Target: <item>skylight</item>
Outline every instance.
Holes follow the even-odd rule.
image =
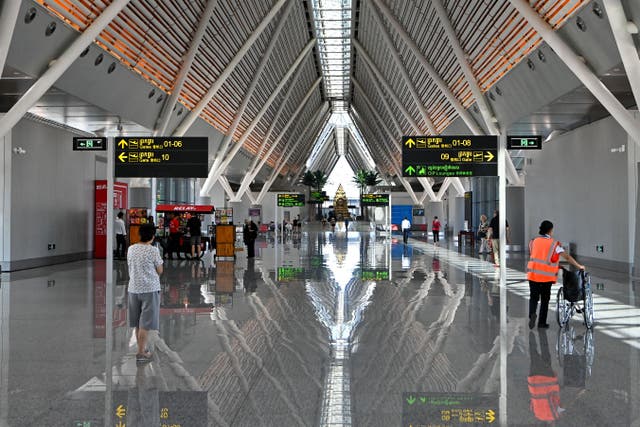
[[[329,100],[347,100],[350,87],[351,28],[351,0],[312,0],[316,36],[324,81],[325,94]]]

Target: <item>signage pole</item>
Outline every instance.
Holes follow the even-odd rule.
[[[110,346],[113,341],[113,255],[114,246],[113,244],[114,234],[114,175],[115,139],[111,138],[111,143],[107,144],[107,220],[106,234],[107,236],[106,243],[106,296],[105,301],[106,307],[106,318],[105,327],[106,331],[105,342],[106,357],[105,382],[106,387],[105,396],[105,425],[112,425],[112,397],[111,393],[112,379],[112,354]]]
[[[500,244],[499,257],[500,262],[499,275],[500,297],[500,396],[499,403],[500,425],[507,427],[507,320],[507,300],[506,277],[506,217],[507,213],[506,204],[506,158],[507,152],[506,147],[507,139],[504,131],[499,135],[498,158],[499,196],[499,226],[500,230],[499,237]]]

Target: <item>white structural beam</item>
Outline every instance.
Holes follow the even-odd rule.
[[[174,132],[174,136],[183,136],[198,118],[202,113],[234,70],[236,65],[242,60],[266,27],[271,23],[281,8],[288,0],[278,0],[245,42],[221,74],[212,85],[204,96],[187,116]]]
[[[215,10],[218,0],[209,0],[202,15],[188,51],[184,58],[179,72],[173,87],[171,95],[164,104],[156,126],[156,130],[155,135],[165,135],[171,115],[186,81],[188,75],[194,61],[203,38],[206,33],[207,26]]]
[[[12,129],[15,125],[28,111],[55,83],[62,75],[74,62],[86,47],[90,45],[93,41],[102,31],[119,13],[129,2],[129,0],[114,0],[92,24],[87,27],[83,33],[78,36],[64,52],[57,58],[51,62],[49,67],[44,73],[27,91],[18,101],[0,120],[0,136],[4,135]]]
[[[389,8],[380,0],[373,0],[378,7],[405,44],[409,47],[415,57],[453,108],[462,119],[473,134],[479,135],[484,133],[471,115],[463,106],[453,93],[447,84],[424,56],[417,45],[396,19]],[[388,34],[380,18],[378,16],[377,21],[382,28],[381,32],[386,36],[388,47],[395,53],[394,58],[397,57],[396,61],[400,61],[400,57],[392,43]],[[374,15],[378,15],[374,8]],[[405,70],[404,75],[408,75]],[[410,78],[404,77],[410,80]]]
[[[261,191],[256,199],[258,203],[262,203],[262,201],[278,176],[283,167],[284,167],[293,153],[294,150],[288,150],[286,155],[274,169],[271,175],[264,185]],[[313,123],[316,125],[311,127],[317,127],[318,123],[318,119],[322,117],[322,112],[327,110],[326,109],[327,104],[325,102],[324,106],[318,109],[309,123]],[[306,136],[304,130],[300,135],[300,137],[296,140],[295,145],[299,145],[301,141],[303,141]]]
[[[299,119],[299,115],[322,80],[322,77],[318,77],[299,104],[297,108],[291,116],[277,138],[272,144],[268,151],[264,155],[258,167],[254,171],[247,174],[242,181],[241,186],[237,194],[237,198],[240,199],[252,181],[278,145],[283,137],[284,137],[290,126]],[[289,151],[294,151],[291,147]]]
[[[410,76],[399,54],[397,49],[393,43],[389,34],[375,6],[372,6],[370,9],[377,27],[379,27],[379,32],[382,36],[384,43],[386,44],[387,50],[391,55],[400,74],[413,100],[421,114],[424,121],[429,131],[433,134],[437,133],[435,126],[429,116],[429,114]]]
[[[622,4],[620,0],[603,0],[609,22],[620,54],[635,100],[636,105],[640,107],[640,59],[631,34],[628,30],[628,21]]]
[[[297,81],[300,77],[303,68],[299,67],[293,77],[291,83],[290,83],[274,117],[271,121],[271,123],[265,135],[262,139],[263,141],[257,153],[248,169],[248,174],[244,177],[240,187],[240,189],[246,189],[251,181],[253,181],[259,172],[258,164],[262,159],[262,155],[265,149],[268,145],[268,143],[283,112],[296,86]],[[239,190],[239,197],[241,197],[242,190]],[[251,178],[248,177],[252,174]]]
[[[384,131],[391,142],[395,140],[395,139],[392,133],[385,124],[378,112],[376,110],[368,96],[355,77],[351,79],[356,89],[359,90],[367,108],[372,112],[376,120],[374,121],[380,130]],[[390,165],[391,165],[401,183],[409,194],[415,204],[421,204],[419,199],[413,190],[409,182],[402,176],[402,172],[400,167],[397,163],[393,156],[393,153],[389,145],[383,143],[382,146],[386,152],[386,156]],[[427,194],[427,187],[425,187],[424,183],[420,183],[424,186],[425,194]],[[354,108],[354,116],[359,117]],[[360,121],[365,124],[363,120]]]
[[[362,45],[354,37],[353,42],[360,56],[365,62],[383,87],[395,103],[417,134],[422,134],[423,132],[418,124],[405,107],[404,103],[395,93],[373,60]],[[433,133],[436,133],[432,130]]]
[[[456,57],[458,63],[463,73],[485,123],[490,135],[498,135],[501,133],[497,119],[495,115],[481,90],[479,83],[463,49],[445,8],[440,0],[433,0],[431,4],[447,36],[450,45]],[[507,155],[506,166],[507,177],[512,185],[523,185],[522,179],[518,174],[510,155]]]
[[[250,135],[278,96],[280,92],[290,79],[292,75],[300,65],[315,44],[315,39],[311,39],[298,56],[296,60],[291,66],[278,85],[274,90],[263,106],[239,140],[217,167],[215,163],[210,170],[207,178],[203,184],[201,192],[201,196],[206,197],[219,177],[230,163]]]
[[[615,97],[574,51],[530,5],[528,0],[509,0],[510,2],[555,52],[558,56],[585,86],[591,92],[638,145],[640,145],[640,122],[635,120],[633,116]]]
[[[222,176],[218,181],[229,197],[231,199],[235,198],[235,194],[232,189],[229,182],[225,176]]]
[[[294,3],[293,1],[289,1],[289,3],[285,9],[271,37],[268,45],[262,56],[258,66],[254,72],[252,80],[244,95],[243,101],[235,113],[235,117],[222,142],[218,150],[218,153],[214,161],[214,167],[216,167],[226,154],[233,137],[249,104],[255,90],[261,78],[265,68],[277,43],[281,32],[286,22]]]
[[[22,2],[17,0],[4,0],[0,8],[0,75],[2,74],[11,43],[12,38],[19,12]]]
[[[388,146],[383,144],[384,151],[382,153],[387,160],[398,177],[398,179],[412,199],[415,204],[421,204],[413,189],[408,181],[402,177],[402,173],[395,160]],[[356,123],[361,127],[374,135],[376,132],[369,128],[369,127],[352,106],[352,112],[354,116]],[[389,131],[383,125],[381,121],[376,121],[376,125],[380,130],[384,129],[385,132],[380,133],[387,133],[388,137],[393,140],[392,136],[389,135]],[[367,107],[371,110],[371,105]],[[353,80],[355,84],[355,79],[353,79]]]

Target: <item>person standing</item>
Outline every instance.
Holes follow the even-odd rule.
[[[433,221],[432,222],[432,231],[434,243],[436,246],[439,241],[439,236],[441,224],[438,218],[438,216],[435,216]]]
[[[202,224],[197,214],[193,214],[189,219],[187,223],[187,227],[189,230],[190,235],[191,255],[191,259],[199,259],[201,255],[201,236],[202,234],[201,229]]]
[[[552,285],[556,282],[560,257],[582,271],[585,267],[577,262],[572,256],[566,253],[560,243],[552,238],[553,232],[553,223],[545,219],[540,225],[539,230],[539,236],[533,239],[529,244],[530,258],[527,267],[527,278],[529,281],[530,292],[529,311],[529,328],[531,329],[535,326],[537,315],[536,315],[538,300],[540,300],[540,309],[538,323],[538,328],[548,328],[549,326],[546,322]]]
[[[159,330],[160,296],[160,283],[159,276],[163,271],[163,262],[157,247],[152,245],[155,234],[155,228],[149,224],[143,224],[140,228],[140,242],[129,247],[127,255],[127,261],[129,273],[128,298],[128,307],[130,327],[134,327],[138,347],[135,361],[141,363],[151,362],[152,353],[147,347],[149,330]]]
[[[116,245],[116,258],[121,259],[125,259],[126,245],[126,227],[123,219],[124,215],[124,212],[119,212],[115,221]]]
[[[494,265],[499,268],[500,264],[500,232],[499,211],[495,209],[494,215],[489,225],[488,232],[488,236],[491,240],[494,258]],[[510,230],[509,225],[507,220],[504,225],[506,225],[507,243],[509,243],[509,236]]]
[[[179,215],[174,213],[171,220],[169,224],[169,245],[168,258],[173,260],[173,253],[175,252],[178,259],[181,259],[180,254],[180,240],[181,236],[180,229],[180,222]]]
[[[480,246],[479,253],[482,254],[489,251],[487,234],[489,226],[487,215],[483,214],[480,217],[480,223],[478,229],[478,237],[480,241]]]
[[[408,239],[411,227],[411,223],[406,216],[405,216],[401,223],[401,228],[403,235],[403,241],[406,246],[408,242]]]
[[[255,257],[255,241],[257,237],[258,233],[258,229],[256,224],[251,220],[245,220],[245,224],[243,228],[243,238],[244,242],[247,246],[247,258],[251,259]]]

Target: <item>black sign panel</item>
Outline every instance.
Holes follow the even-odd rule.
[[[403,136],[402,141],[402,171],[404,177],[463,177],[486,176],[497,176],[497,166],[498,136],[480,136],[474,135],[452,136],[439,135],[437,136]]]
[[[115,176],[120,177],[208,177],[208,137],[115,137]]]
[[[282,267],[278,267],[277,272],[277,281],[299,281],[305,279],[305,269],[301,267],[296,267],[284,266]]]
[[[388,281],[390,276],[389,268],[384,269],[368,268],[362,268],[360,276],[363,281]]]
[[[107,137],[73,137],[73,151],[103,151],[107,150]]]
[[[389,201],[390,199],[389,194],[363,194],[360,199],[361,206],[388,206],[390,202]]]
[[[282,207],[301,207],[305,205],[305,198],[304,194],[294,193],[281,193],[277,195],[277,206]]]
[[[542,149],[542,138],[539,134],[535,136],[508,136],[507,141],[507,148],[510,150],[538,150]]]
[[[499,401],[497,394],[470,393],[429,393],[411,392],[402,394],[403,404],[402,427],[430,425],[437,426],[443,425],[448,426],[458,426],[499,425],[498,405]]]
[[[124,427],[128,425],[171,426],[208,427],[208,409],[207,392],[181,391],[158,391],[157,389],[141,390],[135,388],[128,391],[113,391],[113,417],[116,426]]]

